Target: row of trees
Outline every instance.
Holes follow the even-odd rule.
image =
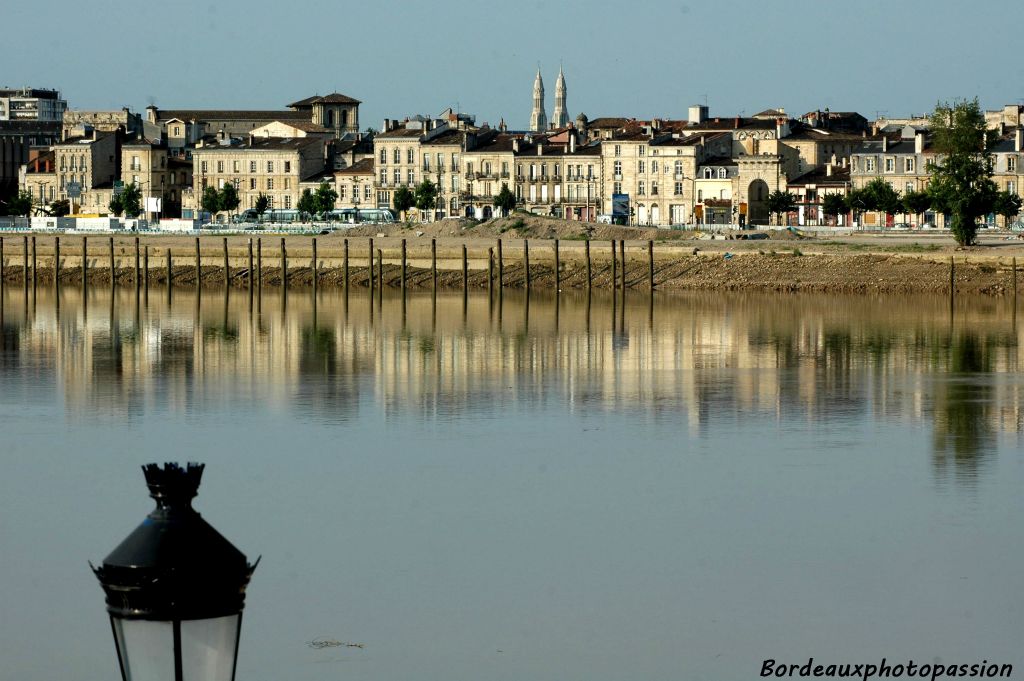
[[[407,211],[414,207],[422,211],[433,210],[436,206],[439,193],[439,187],[427,178],[412,190],[404,186],[397,189],[393,196],[393,207],[401,214],[403,220]],[[492,205],[500,210],[506,215],[514,209],[517,201],[515,196],[506,183],[502,183],[502,187],[499,193],[493,198]]]
[[[308,188],[304,189],[299,199],[296,207],[303,219],[316,214],[327,215],[330,211],[334,209],[338,194],[330,184],[322,182],[314,193]]]

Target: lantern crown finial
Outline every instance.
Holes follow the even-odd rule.
[[[177,463],[167,462],[162,467],[154,463],[147,464],[142,467],[150,495],[157,503],[161,507],[176,503],[188,505],[197,494],[205,464],[189,462],[184,468]]]

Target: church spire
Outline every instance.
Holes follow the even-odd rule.
[[[555,96],[555,104],[551,122],[553,128],[557,129],[566,127],[569,123],[569,118],[567,112],[566,101],[567,89],[561,65],[556,83]]]
[[[536,132],[540,132],[547,129],[547,119],[544,106],[544,87],[539,66],[533,88],[533,107],[530,120],[530,129]]]

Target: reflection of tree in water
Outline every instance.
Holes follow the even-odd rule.
[[[988,340],[971,331],[962,331],[951,336],[946,361],[948,377],[939,381],[934,394],[933,464],[937,473],[944,474],[952,463],[958,478],[969,480],[976,478],[978,470],[983,464],[987,454],[995,445],[995,434],[991,420],[993,407],[994,391],[990,378],[976,375],[992,371],[992,353]]]

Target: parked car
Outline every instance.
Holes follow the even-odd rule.
[[[911,225],[908,223],[899,223],[894,225],[891,229],[895,231],[908,231],[911,229]]]

